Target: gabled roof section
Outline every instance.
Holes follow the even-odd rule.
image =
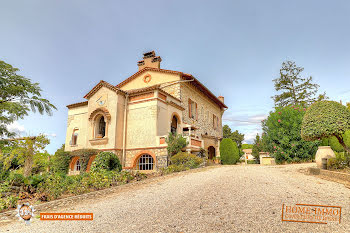
[[[130,82],[136,78],[137,76],[146,71],[156,71],[165,73],[169,73],[182,75],[183,73],[181,72],[169,70],[163,69],[154,68],[148,67],[146,67],[141,70],[137,72],[117,85],[115,86],[119,88]]]
[[[88,101],[83,101],[85,102],[81,102],[72,104],[66,106],[68,109],[82,106],[88,105]]]
[[[185,73],[177,71],[162,69],[147,67],[145,67],[145,68],[139,71],[134,74],[117,85],[115,87],[119,88],[130,82],[140,75],[142,73],[146,71],[155,71],[159,72],[177,74],[181,76],[181,79],[185,80],[189,80],[193,79],[192,84],[197,88],[204,94],[218,105],[223,108],[229,108],[220,100],[207,88],[200,82],[194,77],[190,74]]]
[[[200,82],[194,77],[190,74],[183,74],[182,79],[186,80],[190,80],[193,79],[193,82],[190,82],[203,93],[209,97],[207,98],[209,98],[213,101],[218,105],[223,108],[229,108],[220,100],[207,88]]]
[[[101,80],[95,87],[90,90],[90,92],[85,95],[84,98],[88,99],[98,91],[101,87],[105,87],[109,89],[118,93],[121,93],[125,95],[126,93],[118,88],[119,87],[113,86],[114,85],[108,83],[108,82]]]

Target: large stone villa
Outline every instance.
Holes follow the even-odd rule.
[[[115,86],[102,80],[88,92],[84,97],[87,101],[72,104],[68,105],[68,119],[65,146],[65,151],[71,151],[88,148],[114,152],[119,157],[124,169],[150,170],[167,166],[167,152],[165,139],[170,132],[181,134],[188,140],[188,145],[185,150],[192,153],[197,153],[202,148],[206,149],[210,158],[219,155],[219,145],[222,138],[222,116],[227,107],[222,96],[217,97],[192,75],[177,71],[161,69],[160,64],[162,59],[152,51],[144,54],[143,60],[138,62],[139,71]],[[78,159],[73,158],[70,168],[70,173],[79,172],[81,164]],[[94,157],[91,157],[88,166],[88,170]]]

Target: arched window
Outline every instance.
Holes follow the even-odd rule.
[[[75,170],[78,171],[80,171],[81,167],[80,161],[79,158],[76,162],[75,166]]]
[[[176,117],[177,116],[173,116],[171,124],[171,133],[173,134],[177,133],[177,129],[178,121]]]
[[[138,161],[138,169],[141,170],[153,170],[154,162],[153,158],[152,156],[148,154],[145,154],[141,156]]]
[[[78,129],[74,129],[73,132],[71,141],[71,145],[77,145],[78,133],[79,130]]]
[[[105,116],[101,116],[101,117],[96,119],[95,126],[95,137],[98,138],[104,138],[106,134],[106,123],[104,117]]]

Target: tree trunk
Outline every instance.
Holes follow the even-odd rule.
[[[31,143],[28,147],[28,152],[26,153],[28,153],[26,157],[25,158],[24,167],[24,171],[23,173],[24,177],[29,177],[31,175],[33,162],[33,146]]]
[[[24,177],[29,177],[31,175],[33,162],[33,158],[32,156],[28,156],[25,160],[24,165],[24,171],[23,173]]]
[[[339,142],[348,153],[350,154],[350,149],[345,143],[342,137],[343,136],[336,135],[335,136],[338,140]]]

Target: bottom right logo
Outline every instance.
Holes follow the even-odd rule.
[[[339,206],[314,205],[310,204],[298,204],[292,205],[282,204],[282,221],[293,222],[300,222],[313,223],[326,224],[331,222],[336,223],[341,223],[341,207]]]

